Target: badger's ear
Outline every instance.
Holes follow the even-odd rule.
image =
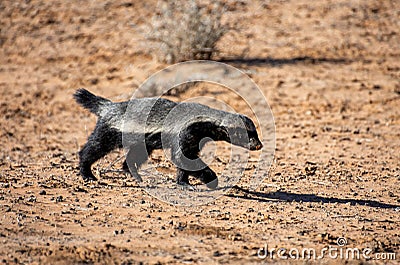
[[[228,131],[226,127],[221,125],[216,127],[218,128],[216,129],[218,132],[222,132],[227,133]]]
[[[216,129],[217,138],[223,140],[227,140],[225,139],[229,138],[228,130],[225,126],[219,125],[221,126],[217,126]]]

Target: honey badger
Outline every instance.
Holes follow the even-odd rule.
[[[79,152],[79,162],[80,174],[85,181],[97,180],[91,170],[91,165],[114,149],[128,147],[128,151],[122,167],[140,182],[142,180],[137,171],[146,160],[153,150],[167,148],[171,149],[171,158],[177,168],[176,183],[182,185],[189,185],[189,175],[196,177],[210,188],[216,188],[218,184],[217,175],[198,156],[199,152],[207,141],[223,141],[252,150],[258,150],[262,148],[254,123],[244,115],[214,109],[198,103],[178,103],[162,98],[143,98],[122,102],[113,102],[109,100],[95,95],[84,89],[78,89],[74,95],[75,101],[91,112],[97,115],[98,119],[94,130],[88,138],[87,142]]]

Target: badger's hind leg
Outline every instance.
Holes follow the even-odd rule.
[[[98,179],[92,174],[91,168],[92,164],[96,162],[98,160],[103,157],[114,149],[114,148],[109,147],[105,146],[109,148],[101,148],[99,144],[94,141],[90,140],[84,145],[84,146],[79,153],[80,161],[79,163],[80,167],[80,173],[84,180],[87,181],[93,180],[94,181]]]
[[[91,165],[97,160],[102,157],[95,157],[95,154],[99,154],[98,153],[94,151],[94,147],[93,143],[89,140],[84,146],[79,153],[79,157],[80,161],[79,163],[80,173],[84,181],[94,181],[98,179],[93,175],[93,174],[91,170]]]
[[[129,149],[124,162],[123,163],[123,170],[126,172],[131,174],[138,182],[142,182],[142,179],[138,172],[138,170],[142,164],[146,162],[152,151],[153,151],[152,148],[148,146],[147,148],[142,147],[138,145],[132,145]]]
[[[80,173],[84,181],[94,181],[98,179],[93,175],[91,168],[92,164],[98,160],[103,157],[116,148],[120,143],[121,139],[120,133],[98,122],[94,131],[89,137],[87,142],[79,152],[79,161]]]

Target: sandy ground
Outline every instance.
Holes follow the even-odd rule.
[[[323,264],[352,263],[380,263],[375,253],[396,253],[396,260],[384,261],[395,265],[400,259],[400,35],[400,1],[258,1],[233,4],[224,18],[238,23],[238,31],[226,36],[219,45],[221,52],[216,59],[239,68],[249,74],[265,94],[273,112],[276,125],[276,150],[272,168],[255,177],[265,178],[257,191],[250,191],[243,181],[228,193],[205,206],[182,207],[170,205],[151,196],[126,174],[106,173],[95,183],[84,183],[78,175],[78,151],[95,125],[95,117],[73,102],[72,95],[80,86],[117,101],[128,99],[137,86],[156,71],[166,66],[158,62],[153,54],[146,53],[143,27],[157,8],[155,2],[108,1],[6,1],[0,1],[0,219],[0,261],[7,264],[133,264],[218,263],[233,264],[287,262],[276,257],[261,259],[256,254],[261,247],[294,249],[336,247],[338,238],[343,237],[348,241],[344,248],[372,249],[371,259],[325,258],[314,262]],[[223,93],[215,93],[212,87],[203,86],[200,93],[221,98],[240,111],[240,100]],[[119,153],[115,152],[93,166],[95,173],[107,167]],[[192,96],[191,90],[172,98],[179,100]],[[161,153],[154,158],[166,164]],[[173,174],[173,169],[166,166],[166,174]]]

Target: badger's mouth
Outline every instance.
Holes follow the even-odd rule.
[[[254,150],[258,150],[262,149],[263,145],[261,143],[257,144],[254,148]]]

